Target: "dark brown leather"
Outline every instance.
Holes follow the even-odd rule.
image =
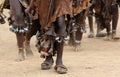
[[[52,22],[56,21],[56,17],[57,18],[66,14],[68,14],[72,16],[74,12],[74,14],[80,13],[80,11],[86,8],[87,6],[88,8],[88,1],[90,0],[86,0],[79,2],[77,7],[75,8],[73,8],[72,3],[73,5],[73,0],[54,0],[54,10],[51,14],[51,10],[52,8],[50,6],[50,0],[35,0],[32,4],[31,3],[32,7],[37,7],[35,8],[37,13],[38,13],[39,17],[40,23],[43,28],[50,27]]]

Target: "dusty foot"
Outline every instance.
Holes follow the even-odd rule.
[[[94,33],[92,32],[90,32],[88,36],[88,38],[94,38]]]
[[[33,53],[31,49],[25,49],[26,53],[27,58],[28,57],[32,57],[33,55]]]
[[[25,42],[24,46],[25,45],[26,56],[28,57],[32,57],[33,55],[33,53],[30,47],[29,43]]]
[[[4,18],[0,15],[0,24],[5,24],[5,22]]]
[[[112,34],[112,36],[111,36],[114,41],[120,40],[120,37],[116,36],[116,34]]]
[[[105,38],[105,39],[103,40],[108,41],[112,40],[111,36],[110,35],[106,37]]]
[[[25,60],[24,53],[19,53],[17,59],[14,61],[18,61],[17,62]]]
[[[104,37],[108,34],[104,33],[98,33],[97,32],[96,37]]]
[[[80,50],[80,44],[76,44],[74,47],[76,53],[77,52]]]
[[[54,69],[55,69],[57,73],[62,74],[66,74],[68,70],[67,69],[64,65],[56,65]]]
[[[53,59],[49,60],[47,60],[42,63],[41,66],[42,71],[43,70],[47,70],[51,68],[54,62],[53,63]]]
[[[113,40],[115,41],[120,40],[120,37],[114,37]]]
[[[65,45],[68,45],[68,42],[70,41],[64,41]]]

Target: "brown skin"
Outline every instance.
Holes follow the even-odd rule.
[[[100,14],[102,17],[102,19],[98,22],[98,26],[100,26],[100,27],[103,26],[106,28],[107,34],[107,39],[110,39],[111,37],[112,36],[112,40],[113,39],[115,38],[116,40],[116,32],[118,20],[119,15],[117,3],[116,5],[112,5],[112,4],[114,1],[115,0],[110,0],[108,1],[103,1],[104,4],[105,2],[106,6],[106,8],[104,5],[103,9],[104,8],[106,9],[104,10],[103,10],[100,12],[101,11],[96,9],[96,13]],[[112,35],[111,34],[110,31],[112,30]],[[112,25],[111,24],[110,26],[110,22],[112,22]],[[102,25],[99,23],[104,23]],[[111,25],[112,27],[112,28],[111,30]],[[102,7],[102,3],[101,4]],[[97,1],[96,0],[96,2],[97,2]],[[100,24],[101,25],[99,25],[99,24]]]
[[[0,12],[0,24],[4,24],[5,22],[5,21],[2,15],[1,14]]]
[[[24,54],[24,45],[23,47],[24,43],[23,45],[25,39],[24,38],[24,34],[18,33],[16,33],[17,42],[19,51],[18,54],[17,62],[18,61],[23,61],[25,59]]]
[[[53,45],[54,49],[54,52],[58,52],[56,53],[57,55],[55,67],[56,72],[60,74],[64,74],[67,73],[67,68],[63,65],[63,61],[62,58],[63,54],[64,40],[61,41],[63,42],[59,42],[55,40],[54,39],[55,43],[54,41],[54,47]],[[66,27],[65,23],[64,16],[60,16],[62,17],[58,17],[54,23],[52,24],[54,24],[54,28],[55,32],[56,33],[58,37],[63,38],[64,38],[64,37],[66,33]],[[41,69],[43,70],[47,70],[50,69],[53,64],[53,56],[51,55],[47,56],[46,56],[44,61],[41,65]]]
[[[70,36],[69,45],[71,45],[75,47],[75,51],[78,51],[79,49],[79,47],[77,47],[81,44],[79,43],[74,42],[76,41],[76,40],[81,42],[83,34],[81,31],[81,27],[85,27],[85,21],[87,13],[87,11],[82,11],[82,12],[75,16],[76,22],[78,25],[79,23],[79,27],[76,32],[74,30],[71,34],[70,32]]]
[[[38,20],[34,20],[36,21],[33,21],[33,25],[31,25],[28,32],[23,34],[19,33],[16,33],[17,41],[18,46],[19,50],[18,57],[17,61],[21,61],[25,59],[24,54],[24,48],[26,52],[26,54],[27,57],[33,56],[32,49],[31,51],[30,45],[30,41],[33,35],[34,35],[38,32],[37,31],[41,30],[40,29],[39,30],[40,26],[38,22]]]
[[[63,38],[65,35],[63,34],[66,34],[66,27],[65,23],[64,16],[62,16],[58,18],[57,19],[55,23],[55,31],[59,37]],[[63,52],[64,42],[63,41],[60,43],[59,44],[56,40],[55,44],[57,52],[56,66],[59,65],[63,65],[62,58]]]
[[[63,55],[64,41],[63,41],[60,43],[56,41],[54,44],[55,48],[57,52],[56,66],[55,64],[56,69],[55,69],[58,73],[62,74],[67,73],[67,69],[63,64],[62,55],[63,57]],[[62,38],[66,36],[66,27],[65,23],[64,16],[62,16],[58,18],[57,19],[55,23],[54,22],[55,26],[55,31],[60,38]],[[66,68],[63,68],[64,66]],[[62,65],[63,67],[61,67]],[[60,69],[59,70],[59,68],[60,68]]]
[[[27,13],[28,13],[33,9],[35,8],[34,3],[36,0],[29,0],[30,2],[29,7],[24,11]]]
[[[51,27],[51,24],[54,24],[54,28],[55,32],[59,38],[64,38],[66,35],[66,28],[64,16],[66,14],[71,14],[73,10],[70,6],[69,8],[70,5],[69,5],[71,2],[71,0],[56,0],[54,1],[55,5],[54,7],[52,6],[49,5],[52,4],[49,0],[44,0],[46,1],[41,1],[41,3],[37,5],[39,6],[35,8],[38,8],[38,11],[37,11],[39,15],[39,19],[43,30],[44,29],[49,30],[49,27]],[[55,41],[53,49],[54,47],[57,52],[57,56],[55,68],[56,72],[61,73],[59,74],[63,74],[67,72],[67,68],[63,65],[62,57],[63,53],[64,42],[62,39],[62,42],[57,42],[59,41],[53,40]],[[52,64],[52,56],[47,56],[49,57],[46,57],[45,61],[41,64],[41,68],[44,69],[50,69],[50,68]],[[81,40],[82,36],[82,33],[80,31],[80,27],[79,29],[75,34],[75,38],[78,40]],[[33,9],[34,5],[34,1],[32,0],[28,9],[26,9],[26,12],[29,12],[31,9],[35,10]],[[79,22],[79,21],[83,20],[80,24],[85,24],[84,15],[83,18],[80,20],[80,19],[82,16],[78,17],[78,18],[76,17],[78,24]],[[81,10],[82,9],[76,9],[76,13]],[[48,7],[45,9],[42,7],[44,7]],[[79,35],[80,33],[80,36],[76,36],[77,35]],[[80,7],[79,5],[78,8]],[[70,10],[65,10],[68,9]],[[62,8],[61,6],[62,4]],[[80,26],[82,25],[78,25]],[[69,3],[66,3],[67,2]],[[50,9],[49,7],[50,6]]]
[[[23,22],[24,18],[21,6],[18,0],[10,0],[10,3],[11,9],[15,19],[15,23],[19,25],[20,26],[22,26],[23,25],[24,27],[25,23],[24,20]],[[24,56],[24,44],[23,44],[25,39],[24,38],[24,34],[22,33],[16,33],[17,42],[19,51],[17,61],[21,61],[25,59]],[[14,5],[15,4],[17,5]],[[21,24],[21,25],[20,25],[20,24]]]
[[[92,14],[93,12],[93,8],[94,10],[96,11],[94,12],[99,14],[101,9],[100,1],[96,2],[97,1],[93,1],[92,4],[92,5],[89,9],[89,13]],[[91,15],[92,16],[88,16],[88,20],[90,29],[90,34],[89,32],[88,38],[93,38],[94,36],[94,31],[93,27],[94,29],[93,25],[94,27],[93,22],[93,16]],[[101,27],[99,23],[99,20],[98,22],[96,17],[95,16],[95,21],[97,24],[97,30],[96,37],[102,37],[106,36],[106,33],[101,33],[101,32],[104,28]]]
[[[89,16],[88,19],[90,27],[90,32],[94,33],[93,26],[93,17],[91,16]]]
[[[67,67],[63,68],[64,65],[63,64],[62,58],[63,52],[64,42],[63,41],[60,43],[59,44],[56,40],[54,44],[55,51],[57,51],[57,53],[56,66],[55,64],[56,70],[55,68],[56,72],[57,72],[61,74],[63,74],[67,72],[67,68],[65,68]],[[63,38],[64,37],[66,32],[65,23],[64,16],[60,16],[62,17],[58,17],[54,23],[52,24],[54,24],[54,28],[57,35],[61,38]],[[53,58],[52,57],[54,56],[50,55],[46,57],[45,60],[41,65],[41,69],[44,70],[50,69],[53,64]],[[34,9],[32,8],[33,6],[33,0],[32,0],[30,5],[28,9],[26,9],[26,12],[30,12],[30,10]]]
[[[112,9],[114,10],[112,20],[112,30],[116,30],[112,32],[112,38],[115,38],[117,27],[119,16],[119,11],[117,6],[116,6]]]
[[[40,26],[37,20],[32,22],[34,23],[30,26],[30,30],[28,32],[22,33],[15,33],[16,35],[18,47],[18,56],[17,61],[23,61],[25,59],[24,54],[24,48],[26,51],[26,56],[32,56],[33,55],[32,51],[30,47],[30,40],[32,36],[36,34],[36,33],[39,28],[36,26]],[[10,4],[12,13],[15,19],[14,25],[15,23],[17,27],[18,26],[22,26],[20,27],[25,26],[24,17],[23,13],[23,9],[19,1],[17,0],[10,0]],[[24,46],[25,43],[25,48]]]
[[[112,5],[112,1],[114,2],[114,0],[112,0],[107,1],[105,0],[106,1],[102,0],[97,1],[99,0],[94,0],[93,4],[94,6],[94,8],[92,9],[94,9],[96,14],[99,15],[99,16],[95,17],[96,18],[97,28],[97,35],[95,36],[100,37],[102,37],[106,35],[107,34],[101,34],[101,32],[100,31],[104,29],[105,28],[106,28],[106,32],[107,32],[108,39],[111,38],[110,30],[111,31],[112,30],[112,37],[113,39],[116,38],[115,34],[116,36],[116,31],[118,20],[119,15],[118,12],[118,6],[116,5]],[[93,29],[92,25],[93,27],[93,23],[90,23],[94,21],[89,21],[90,27],[90,32],[94,31],[93,30],[92,27]],[[112,29],[110,27],[110,25],[111,27],[110,22],[112,22]],[[105,8],[106,5],[107,7],[104,11],[103,8]],[[90,17],[89,20],[92,20]],[[108,7],[109,10],[107,10]],[[103,5],[106,4],[105,6]],[[101,16],[102,17],[98,17],[100,16]],[[89,36],[91,36],[90,34]],[[110,11],[112,12],[109,12]]]
[[[25,35],[25,49],[27,54],[25,55],[28,56],[32,56],[33,55],[32,51],[30,47],[30,41],[32,37],[32,36],[36,35],[37,31],[40,31],[40,25],[38,21],[39,20],[34,20],[32,25],[30,27],[28,31]]]

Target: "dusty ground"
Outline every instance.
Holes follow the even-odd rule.
[[[26,60],[22,62],[15,62],[15,59],[17,55],[17,46],[16,41],[15,34],[9,31],[8,26],[8,24],[2,25],[0,23],[0,77],[49,77],[47,76],[52,77],[120,77],[120,41],[105,41],[104,38],[96,38],[88,39],[87,36],[89,31],[85,34],[84,35],[82,42],[81,48],[80,48],[79,52],[77,52],[73,51],[73,48],[68,46],[65,46],[64,50],[64,54],[63,58],[64,64],[65,65],[68,67],[68,73],[63,75],[60,75],[55,72],[53,66],[50,70],[46,70],[44,71],[40,69],[40,64],[42,63],[43,59],[40,58],[36,48],[35,47],[35,37],[33,37],[31,41],[31,45],[34,55],[32,58],[26,58]],[[120,19],[119,21],[117,35],[120,36]]]

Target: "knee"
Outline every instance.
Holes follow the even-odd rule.
[[[65,21],[64,16],[60,16],[62,17],[57,18],[57,24],[60,29],[65,27]]]
[[[23,21],[23,14],[21,13],[16,12],[15,16],[14,16],[16,21]]]
[[[66,33],[66,28],[64,16],[60,17],[57,19],[57,21],[55,27],[55,31],[58,35],[59,36],[64,36],[68,33]]]

